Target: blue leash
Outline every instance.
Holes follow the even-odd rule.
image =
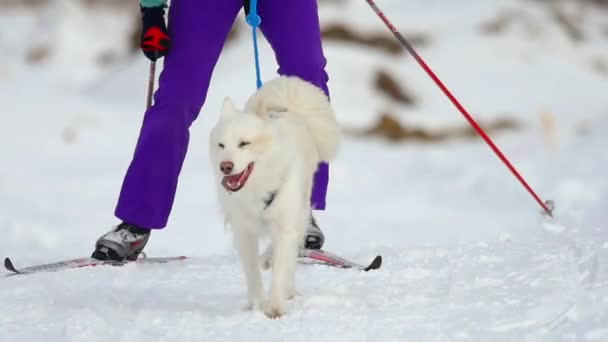
[[[262,83],[260,74],[259,55],[257,41],[257,29],[261,22],[261,17],[257,13],[257,0],[250,0],[250,10],[248,15],[246,19],[247,23],[252,26],[253,41],[254,47],[254,51],[256,74],[256,84],[258,89],[262,87]]]

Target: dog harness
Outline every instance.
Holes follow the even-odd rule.
[[[277,192],[278,191],[274,191],[269,193],[267,198],[264,199],[264,205],[265,203],[264,210],[268,208],[273,202],[276,196]]]

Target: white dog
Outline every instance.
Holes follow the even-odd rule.
[[[243,111],[236,109],[229,97],[224,100],[219,121],[212,130],[210,136],[210,157],[217,179],[219,201],[225,216],[226,223],[233,231],[235,243],[247,282],[248,298],[248,309],[263,309],[267,316],[274,318],[282,316],[286,311],[287,300],[295,295],[295,272],[298,254],[311,214],[310,199],[314,173],[319,162],[331,160],[337,152],[339,140],[339,128],[327,97],[321,89],[298,78],[281,76],[266,83],[248,99]],[[272,258],[272,280],[268,299],[264,298],[259,251],[259,241],[262,235],[270,233]]]

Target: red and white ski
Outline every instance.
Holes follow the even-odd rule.
[[[299,262],[307,264],[317,264],[340,268],[350,268],[362,271],[367,271],[379,269],[382,265],[382,257],[378,254],[369,265],[362,265],[343,258],[329,252],[322,250],[303,249],[299,255]]]

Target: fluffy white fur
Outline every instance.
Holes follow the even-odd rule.
[[[287,300],[296,294],[295,279],[298,251],[301,246],[311,213],[310,201],[313,176],[319,162],[331,160],[337,152],[339,141],[339,128],[328,99],[321,89],[298,78],[281,76],[268,82],[250,97],[243,110],[237,109],[229,98],[224,101],[219,120],[212,130],[210,136],[210,155],[212,167],[215,173],[219,201],[227,223],[234,235],[235,247],[240,257],[248,288],[248,308],[253,309],[262,309],[268,317],[279,317],[286,313]],[[269,233],[273,257],[271,261],[272,277],[268,298],[265,298],[259,249],[260,237]],[[242,188],[234,192],[228,191],[221,183],[226,175],[219,169],[222,162],[232,162],[235,168],[229,175],[241,174],[253,162],[253,169]],[[272,204],[266,208],[264,201],[273,191],[277,192]]]

